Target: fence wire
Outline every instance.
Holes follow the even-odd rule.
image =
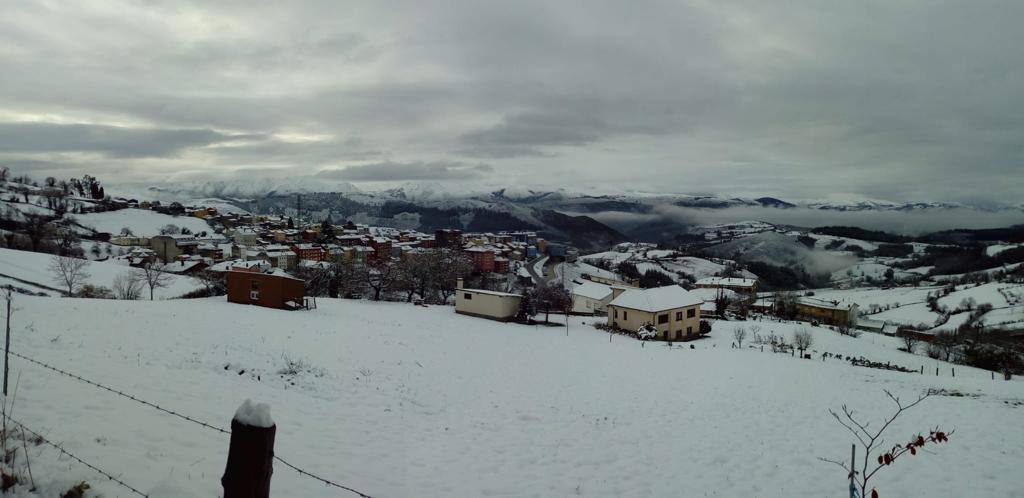
[[[4,414],[7,420],[29,433],[44,443],[58,450],[61,454],[65,455],[114,482],[140,496],[144,498],[148,498],[148,495],[111,474],[71,453],[64,449],[62,445],[54,443],[50,441],[39,433],[29,428],[22,423]]]
[[[210,424],[179,412],[159,405],[118,389],[82,377],[78,375],[21,354],[9,350],[9,354],[44,368],[122,397],[211,430],[230,435],[230,431]],[[301,476],[310,478],[321,482],[328,486],[351,492],[362,498],[374,498],[369,495],[352,488],[312,473],[291,463],[274,453],[273,459],[295,471]],[[101,474],[110,476],[97,469]],[[63,451],[59,446],[59,450]]]

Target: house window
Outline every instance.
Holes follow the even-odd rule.
[[[695,309],[693,308],[691,308],[687,310],[687,316],[688,318],[692,318],[695,317]]]
[[[256,280],[252,280],[250,287],[250,300],[259,300],[259,282]]]
[[[624,311],[623,312],[623,319],[628,319],[628,312]]]
[[[676,331],[676,339],[681,339],[683,334],[682,330],[681,329]]]
[[[464,293],[464,299],[468,300],[472,300],[472,294],[470,293]]]
[[[663,324],[668,323],[669,319],[669,315],[667,313],[665,314],[658,315],[658,324]]]
[[[613,309],[613,318],[618,318],[618,311],[617,309]]]
[[[692,335],[692,325],[691,327],[687,327],[687,329],[686,334],[689,335],[687,336]]]
[[[683,315],[682,312],[676,312],[675,315],[675,319],[676,321],[680,321],[683,319]]]

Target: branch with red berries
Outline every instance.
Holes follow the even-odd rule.
[[[920,396],[913,402],[905,405],[889,391],[884,392],[896,405],[897,409],[878,430],[873,432],[868,430],[869,423],[860,421],[853,410],[843,405],[841,415],[832,410],[828,410],[836,421],[856,437],[863,450],[863,460],[860,470],[853,470],[856,465],[852,462],[848,465],[837,460],[822,458],[820,460],[838,465],[847,473],[847,478],[858,485],[861,497],[865,496],[870,479],[881,469],[890,465],[897,459],[906,454],[916,455],[918,450],[929,443],[936,444],[948,442],[948,437],[956,431],[945,432],[937,428],[929,432],[927,437],[919,434],[903,445],[896,445],[877,456],[877,465],[869,470],[871,453],[882,444],[881,436],[893,421],[908,409],[915,406],[933,394],[931,390]],[[871,487],[871,498],[878,498],[878,491]]]

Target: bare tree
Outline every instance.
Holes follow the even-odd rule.
[[[565,312],[571,307],[572,301],[571,293],[560,284],[550,285],[537,288],[535,294],[538,306],[545,312],[545,323],[549,323],[549,315],[552,310]]]
[[[465,277],[472,273],[473,267],[472,260],[459,251],[454,251],[450,249],[441,249],[439,257],[436,285],[437,290],[440,295],[440,301],[445,304],[456,293],[457,280]]]
[[[403,294],[405,298],[406,302],[412,302],[417,292],[421,290],[421,281],[427,278],[430,273],[429,268],[423,262],[419,256],[408,255],[397,263],[397,276],[394,285],[395,290]],[[424,297],[425,293],[421,293],[421,297]]]
[[[948,441],[948,437],[956,431],[944,432],[937,428],[931,431],[927,437],[919,434],[915,436],[906,444],[898,444],[877,456],[875,465],[870,452],[878,449],[884,442],[881,438],[886,429],[905,411],[915,406],[934,393],[929,391],[921,395],[914,401],[904,405],[899,398],[886,389],[885,393],[896,405],[896,410],[875,432],[868,429],[870,422],[859,420],[855,412],[846,405],[842,405],[842,415],[829,408],[829,412],[837,422],[855,436],[862,449],[863,459],[858,470],[856,462],[845,463],[834,459],[818,458],[822,461],[835,464],[843,468],[851,482],[851,488],[855,483],[860,489],[859,496],[864,497],[870,480],[879,470],[892,464],[897,458],[908,453],[916,456],[917,450],[927,443],[940,443]],[[871,496],[878,497],[877,492],[873,488]]]
[[[801,351],[801,356],[813,343],[813,335],[806,329],[802,329],[794,333],[793,341],[794,347]]]
[[[388,292],[392,290],[399,274],[396,263],[390,261],[385,261],[370,265],[364,275],[366,285],[368,286],[373,293],[373,300],[378,301]]]
[[[944,361],[950,361],[957,349],[960,341],[956,333],[943,331],[935,334],[932,344],[935,345],[938,350],[942,352]]]
[[[737,344],[737,347],[742,348],[742,344],[747,336],[747,328],[740,326],[734,328],[733,333],[733,337]]]
[[[154,300],[154,292],[156,288],[163,288],[170,284],[173,279],[173,275],[163,271],[165,265],[158,263],[148,263],[142,266],[142,275],[143,281],[149,289],[150,300]]]
[[[130,300],[136,300],[140,298],[145,284],[144,283],[142,275],[133,271],[128,271],[116,276],[113,282],[113,293],[117,299]]]
[[[207,295],[212,296],[222,295],[226,294],[226,284],[224,276],[217,272],[206,269],[194,275],[203,285],[205,287]]]
[[[31,244],[31,250],[37,253],[45,240],[52,236],[54,230],[50,223],[50,219],[43,215],[30,212],[26,212],[22,214],[24,221],[24,232],[28,237]]]
[[[91,276],[87,270],[89,264],[88,260],[56,255],[51,260],[49,267],[55,281],[67,288],[67,295],[74,296],[75,289],[81,285],[83,281],[87,279]]]
[[[328,286],[328,295],[335,297],[350,298],[360,296],[365,288],[366,276],[366,265],[359,262],[349,260],[336,263],[332,266],[331,270],[332,278]]]
[[[904,344],[904,348],[907,352],[912,353],[914,352],[919,341],[916,335],[909,333],[904,333],[901,337]]]

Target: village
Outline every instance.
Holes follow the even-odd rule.
[[[1016,263],[965,275],[905,272],[888,279],[880,269],[917,263],[884,256],[881,245],[842,270],[828,287],[781,288],[778,276],[715,248],[762,239],[806,239],[806,245],[857,254],[846,246],[872,247],[871,242],[756,222],[697,227],[694,245],[622,241],[595,252],[534,230],[469,231],[457,226],[420,230],[360,223],[329,213],[254,214],[222,201],[166,204],[68,193],[56,197],[20,179],[2,185],[5,223],[0,254],[0,280],[14,304],[12,340],[15,368],[76,375],[126,394],[132,416],[127,425],[140,432],[152,420],[151,405],[170,406],[189,420],[215,420],[242,396],[270,400],[283,423],[283,455],[325,454],[358,473],[346,479],[377,494],[398,494],[407,481],[391,481],[386,466],[338,451],[388,449],[379,459],[390,463],[414,426],[431,445],[467,446],[448,437],[513,441],[524,431],[561,432],[563,439],[602,441],[591,452],[637,473],[647,466],[620,458],[635,437],[656,447],[660,432],[646,430],[674,417],[727,420],[730,444],[742,444],[744,419],[730,418],[755,403],[771,409],[770,426],[780,425],[796,409],[802,426],[781,432],[775,443],[797,452],[797,441],[831,429],[819,407],[836,405],[835,386],[872,400],[877,382],[893,383],[907,393],[927,389],[945,393],[933,402],[947,423],[966,423],[978,412],[962,400],[988,407],[982,413],[999,423],[1019,410],[1021,367],[1011,352],[1018,346],[1024,286]],[[147,444],[115,442],[98,454],[159,496],[204,496],[215,484],[200,474],[172,484],[160,477],[166,458],[150,455]],[[98,412],[75,376],[67,386],[30,375],[21,381],[19,404],[41,423],[72,427],[59,411],[44,409],[56,399],[75,399],[81,405],[66,410],[79,420],[94,420]],[[193,448],[213,462],[224,448],[200,434],[181,430],[168,453],[179,458]],[[559,495],[587,488],[583,477],[568,484],[557,476],[578,467],[575,458],[557,457],[541,478]],[[362,433],[330,435],[331,449],[306,450],[295,445],[322,439],[310,422],[328,423],[339,416]],[[119,427],[93,421],[86,441],[62,429],[56,433],[89,449],[115,439]],[[276,486],[310,496],[327,496],[301,473],[275,475]],[[417,478],[417,484],[477,496],[487,488],[440,478]],[[451,476],[453,467],[489,472],[489,465],[474,457],[430,464],[438,476]],[[541,459],[564,444],[556,440],[515,446],[516,458]],[[967,447],[956,454],[985,466],[1002,465]],[[520,477],[534,466],[492,456]],[[997,255],[1018,250],[1009,240],[983,249]],[[584,405],[562,406],[566,388]],[[44,460],[31,465],[54,472],[61,462]],[[688,446],[674,444],[666,453],[682,459]],[[621,489],[592,488],[594,495],[619,496]],[[740,496],[755,493],[747,483],[729,488]],[[139,378],[121,387],[118,378],[127,370]],[[213,398],[190,390],[201,384],[206,392],[232,392]],[[778,396],[778,383],[794,386],[794,393]],[[667,494],[664,484],[653,484],[653,494]],[[496,412],[501,424],[481,423]],[[111,483],[89,484],[110,493]],[[949,471],[944,461],[927,470]],[[817,492],[821,486],[807,485],[800,492]],[[912,248],[927,257],[928,244]],[[507,383],[510,371],[523,382]]]
[[[115,234],[99,233],[96,237],[128,251],[111,260],[134,267],[157,264],[162,272],[221,279],[229,302],[283,309],[311,308],[316,296],[306,295],[310,281],[334,266],[361,267],[364,272],[346,272],[347,277],[367,279],[367,286],[340,284],[350,290],[344,297],[363,297],[363,292],[350,292],[355,288],[375,290],[375,297],[393,292],[410,296],[424,289],[414,275],[401,275],[402,267],[409,273],[425,270],[427,259],[443,253],[448,265],[429,278],[442,288],[445,277],[450,281],[442,296],[453,295],[456,313],[503,321],[530,320],[540,309],[565,315],[607,316],[610,329],[638,332],[646,339],[681,341],[695,339],[711,330],[701,319],[724,318],[727,312],[774,312],[773,293],[758,293],[757,278],[708,276],[697,280],[689,291],[677,285],[642,290],[638,281],[605,271],[583,272],[567,283],[544,277],[555,264],[573,264],[579,257],[578,250],[566,244],[546,241],[534,232],[463,233],[459,228],[438,229],[432,234],[348,222],[336,225],[327,220],[317,223],[302,223],[288,217],[218,212],[216,207],[172,205],[114,198],[113,203],[117,208],[150,210],[167,215],[199,218],[210,225],[210,233],[183,233],[173,225],[150,237],[138,237],[129,232]],[[810,322],[850,328],[858,326],[858,305],[805,297],[794,298],[795,314]],[[557,285],[563,294],[545,292],[524,317],[523,293],[514,291]],[[417,302],[426,302],[425,293],[420,293]],[[624,243],[623,249],[636,246]]]

